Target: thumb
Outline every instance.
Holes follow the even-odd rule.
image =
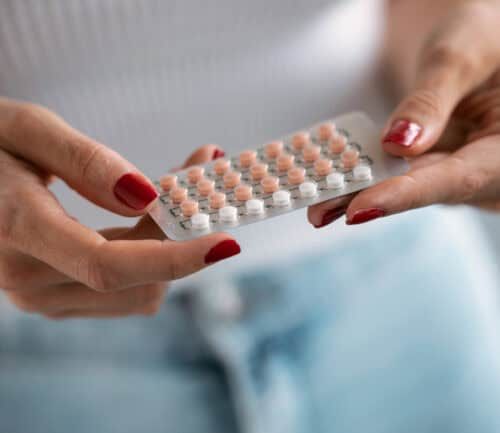
[[[433,34],[423,48],[418,65],[414,87],[410,93],[398,106],[388,121],[383,133],[383,147],[387,152],[400,156],[412,157],[423,153],[436,144],[443,134],[453,112],[459,103],[466,95],[490,76],[496,68],[500,57],[498,45],[491,32],[492,18],[499,13],[492,14],[491,7],[478,4],[467,4],[457,8],[445,21],[440,23],[438,31]]]
[[[96,204],[113,212],[127,216],[136,216],[146,213],[150,204],[156,199],[158,195],[154,186],[136,167],[112,150],[77,131],[52,112],[40,106],[12,101],[0,98],[0,146],[12,155],[28,161],[48,173],[57,176],[82,195]]]

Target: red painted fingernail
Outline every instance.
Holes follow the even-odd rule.
[[[215,160],[219,158],[221,158],[225,156],[225,152],[222,150],[218,148],[214,151],[212,159]]]
[[[325,227],[344,215],[345,215],[347,209],[346,207],[342,207],[342,208],[331,209],[324,214],[321,222],[319,225],[315,225],[315,228],[319,229],[320,228]]]
[[[205,264],[212,264],[236,255],[240,253],[241,249],[239,245],[236,241],[230,239],[221,242],[212,248],[205,257]]]
[[[152,201],[156,199],[158,195],[153,185],[142,176],[136,173],[129,173],[122,176],[115,185],[114,189],[114,193],[118,200],[135,210],[141,210],[147,207]]]
[[[347,222],[348,225],[354,225],[361,224],[383,217],[387,214],[383,209],[375,208],[371,209],[366,209],[355,212],[353,216]]]
[[[409,147],[413,145],[420,134],[422,130],[421,126],[415,123],[405,120],[398,120],[393,123],[391,128],[382,141],[385,143],[394,143],[405,147]]]

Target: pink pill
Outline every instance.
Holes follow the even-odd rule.
[[[224,207],[226,203],[226,195],[223,193],[219,192],[215,192],[210,195],[209,198],[210,207],[213,209],[219,209]]]
[[[265,152],[266,156],[270,159],[274,159],[278,157],[282,151],[285,144],[281,141],[275,141],[268,143],[265,147]]]
[[[213,180],[207,179],[202,179],[197,183],[197,188],[198,194],[204,197],[208,197],[214,190],[214,188],[215,184]]]
[[[160,185],[162,189],[166,192],[168,192],[174,187],[177,185],[177,176],[175,175],[166,175],[160,178]]]
[[[251,199],[252,199],[253,193],[253,189],[251,186],[242,184],[238,185],[235,189],[235,196],[238,201],[247,201]]]
[[[332,154],[341,154],[345,149],[347,144],[347,140],[346,139],[343,135],[339,134],[334,134],[334,136],[330,139],[329,144],[329,149]]]
[[[291,168],[293,167],[295,158],[293,155],[287,154],[280,154],[282,155],[278,156],[276,164],[279,171],[287,171]]]
[[[188,193],[187,189],[180,187],[175,187],[171,189],[170,193],[170,197],[174,204],[179,204],[183,202],[183,201],[187,199]]]
[[[214,172],[219,176],[223,176],[225,173],[229,171],[230,167],[230,161],[229,161],[225,159],[218,159],[214,164],[213,169],[214,167]]]
[[[341,157],[343,166],[347,169],[351,169],[355,167],[358,164],[359,160],[359,152],[355,149],[350,148],[352,149],[348,149],[343,152]]]
[[[263,191],[268,194],[273,193],[279,190],[279,180],[277,177],[271,176],[267,176],[262,179],[261,184]]]
[[[315,161],[320,158],[321,152],[321,147],[316,145],[310,145],[306,146],[303,150],[303,157],[305,162],[310,163]]]
[[[246,168],[250,167],[251,165],[255,163],[257,157],[257,153],[251,150],[247,150],[240,153],[239,158],[240,163],[241,167]]]
[[[231,189],[235,187],[240,183],[241,179],[241,173],[233,171],[230,171],[224,175],[223,181],[225,189]]]
[[[306,170],[302,167],[294,167],[288,171],[288,183],[292,185],[298,185],[303,183],[305,179]]]
[[[336,128],[334,124],[330,122],[327,122],[320,125],[319,124],[318,131],[318,139],[321,141],[326,141],[330,139],[332,137],[336,130]]]
[[[315,174],[318,176],[326,176],[330,174],[331,173],[333,164],[331,160],[327,159],[320,159],[315,162],[314,167]]]
[[[188,181],[192,184],[197,184],[202,178],[204,174],[204,169],[205,168],[196,166],[191,168],[187,171],[187,175]]]
[[[182,214],[186,217],[190,217],[199,212],[199,205],[197,201],[189,200],[185,200],[180,204]]]
[[[310,133],[306,131],[302,131],[295,134],[292,138],[292,145],[295,150],[299,151],[303,149],[306,145],[310,144]]]
[[[253,180],[258,181],[262,180],[267,174],[268,172],[268,164],[258,163],[253,165],[252,165],[250,169],[250,173]]]

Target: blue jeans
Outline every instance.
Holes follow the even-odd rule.
[[[489,259],[478,250],[470,250],[431,212],[424,218],[396,221],[369,240],[350,242],[339,249],[288,263],[286,267],[262,269],[201,289],[174,294],[166,303],[160,315],[152,319],[135,318],[111,321],[79,321],[54,323],[28,316],[15,315],[0,322],[0,431],[7,433],[123,433],[284,432],[395,433],[498,433],[500,429],[500,373],[497,307],[489,297],[494,287],[475,264]]]

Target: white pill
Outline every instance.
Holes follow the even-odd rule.
[[[230,206],[226,206],[220,209],[219,210],[219,218],[221,222],[229,223],[236,222],[238,218],[238,211],[236,207]]]
[[[259,215],[264,213],[264,202],[261,200],[256,199],[252,199],[246,202],[246,209],[248,214],[251,215]]]
[[[355,180],[358,181],[364,181],[371,180],[372,178],[372,172],[371,167],[370,167],[366,165],[359,165],[353,169],[353,175]]]
[[[307,198],[313,197],[317,195],[317,184],[313,182],[304,182],[299,186],[299,190],[302,197]]]
[[[275,206],[284,207],[290,205],[291,201],[291,197],[290,192],[289,192],[285,190],[280,190],[273,193],[273,202]]]
[[[334,172],[327,176],[326,180],[327,184],[327,187],[331,189],[341,189],[344,187],[345,183],[345,179],[344,174],[338,172]]]
[[[209,228],[210,222],[210,218],[208,214],[201,213],[197,213],[191,217],[191,224],[193,229],[196,230],[205,230]]]

